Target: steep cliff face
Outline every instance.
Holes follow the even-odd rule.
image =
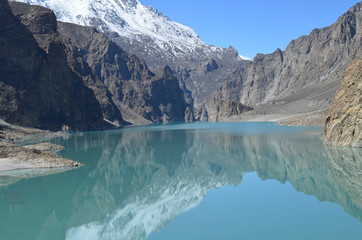
[[[143,84],[147,94],[151,97],[149,101],[150,101],[150,105],[153,109],[152,113],[150,117],[154,122],[185,122],[185,111],[188,106],[185,101],[183,93],[179,86],[178,80],[175,76],[172,70],[168,66],[164,66],[166,67],[161,68],[155,72],[155,76]]]
[[[331,108],[330,108],[326,119],[325,126],[322,133],[324,134],[326,144],[335,145],[347,146],[362,147],[362,59],[358,59],[351,64],[347,69],[332,104]]]
[[[0,111],[2,117],[9,120],[17,110],[18,106],[23,102],[28,88],[33,87],[37,84],[34,79],[36,74],[41,68],[41,54],[38,50],[36,42],[29,31],[13,16],[6,0],[0,0],[0,28],[1,32],[0,39],[0,71],[1,75],[0,82],[1,86]]]
[[[284,51],[277,49],[273,54],[257,54],[247,71],[231,74],[222,87],[213,94],[212,99],[226,99],[239,101],[243,104],[259,109],[261,114],[276,113],[305,113],[329,108],[344,71],[350,62],[362,55],[362,26],[361,2],[357,4],[339,18],[337,22],[326,28],[313,30],[310,35],[301,37],[292,41]]]
[[[98,33],[93,27],[84,27],[68,23],[59,22],[59,38],[64,42],[68,49],[68,51],[73,53],[77,62],[84,66],[89,67],[90,71],[94,76],[85,81],[91,89],[95,89],[95,92],[99,91],[99,87],[95,86],[93,79],[97,79],[99,84],[108,91],[107,95],[128,122],[135,123],[179,121],[184,121],[186,106],[182,91],[179,86],[178,81],[171,70],[167,67],[161,68],[154,73],[150,71],[144,61],[133,55],[128,54],[116,44],[108,39],[105,35]]]
[[[93,27],[84,27],[73,24],[58,22],[58,27],[59,39],[67,46],[67,50],[72,56],[70,60],[72,69],[82,77],[87,86],[94,91],[99,101],[103,107],[104,117],[114,123],[123,123],[118,119],[123,119],[134,124],[135,118],[142,122],[146,120],[137,115],[141,112],[131,106],[122,105],[121,97],[126,90],[124,87],[125,80],[131,80],[132,76],[136,76],[140,82],[143,75],[148,74],[153,74],[146,71],[142,73],[142,69],[147,68],[143,62],[134,56],[130,56],[102,34],[97,32]],[[132,108],[138,113],[135,113],[133,119],[127,118],[127,106]],[[129,92],[134,88],[130,87]]]
[[[252,110],[252,108],[244,105],[239,102],[227,100],[222,100],[217,104],[215,110],[217,111],[214,113],[210,115],[215,116],[217,117],[214,119],[210,119],[208,120],[215,121],[222,121],[225,119],[234,115],[239,115],[245,112]]]
[[[106,121],[115,125],[122,125],[128,122],[133,123],[165,122],[172,121],[184,121],[185,117],[186,104],[177,80],[168,68],[162,68],[156,75],[150,71],[144,61],[134,56],[130,56],[117,45],[92,27],[85,27],[67,23],[57,22],[54,14],[51,10],[37,6],[31,6],[23,3],[11,2],[11,8],[20,21],[30,30],[40,47],[50,55],[52,47],[55,43],[61,46],[59,56],[66,65],[67,70],[82,80],[88,88],[92,90],[101,107],[103,117]],[[49,61],[49,64],[60,66],[58,61]],[[59,68],[54,70],[64,74],[64,69]],[[41,23],[47,21],[46,25]]]
[[[38,37],[54,38],[55,17],[50,14],[40,14],[45,18],[37,18],[37,14],[48,10],[37,8],[27,14],[32,17],[23,19],[14,17],[6,0],[0,0],[1,17],[0,26],[1,35],[0,40],[0,86],[1,90],[0,97],[0,115],[5,121],[22,125],[53,130],[67,129],[80,130],[98,129],[104,127],[100,106],[91,90],[86,87],[81,79],[68,68],[67,57],[64,51],[65,47],[58,41],[50,40],[46,47],[37,43],[31,31],[35,32]],[[30,22],[34,29],[28,29],[19,21]]]
[[[194,110],[194,115],[196,120],[204,122],[205,121],[217,122],[220,121],[230,121],[232,116],[239,115],[246,112],[253,110],[253,108],[240,103],[239,101],[220,99],[216,98],[214,99],[210,99],[210,101],[198,108]]]

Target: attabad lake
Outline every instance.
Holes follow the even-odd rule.
[[[362,234],[362,149],[323,146],[319,127],[298,127],[280,126],[270,122],[240,122],[236,123],[204,123],[149,125],[106,131],[77,133],[50,140],[67,148],[58,154],[85,164],[85,166],[51,175],[43,175],[41,170],[22,170],[22,174],[11,172],[1,177],[0,196],[0,239],[65,239],[69,240],[88,239],[132,239],[136,240],[183,239],[335,239],[361,240]],[[22,178],[27,174],[32,174],[32,178]]]
[[[362,240],[362,0],[288,1],[232,1],[100,0],[0,0],[0,240],[295,240]]]

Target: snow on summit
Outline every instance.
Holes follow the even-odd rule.
[[[199,36],[190,28],[181,24],[172,21],[167,17],[163,15],[151,6],[145,7],[137,0],[14,0],[20,2],[24,2],[33,5],[40,5],[52,9],[55,13],[59,21],[68,22],[86,26],[93,26],[103,32],[115,32],[131,41],[145,42],[143,38],[151,39],[154,43],[161,51],[165,51],[177,57],[181,55],[200,55],[200,57],[209,57],[215,49],[218,55],[222,54],[223,48],[209,46],[203,42]]]
[[[143,6],[138,0],[101,0],[38,0],[16,0],[34,5],[39,5],[50,8],[56,13],[58,20],[77,24],[85,26],[94,26],[103,31],[110,31],[117,32],[120,36],[135,37],[139,34],[146,35],[157,40],[156,42],[163,48],[163,42],[171,41],[175,43],[186,44],[188,48],[192,48],[196,45],[205,45],[197,34],[190,28],[172,21],[158,12],[150,6],[148,7]]]

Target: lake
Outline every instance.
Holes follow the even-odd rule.
[[[320,136],[321,128],[279,126],[269,122],[245,123],[200,123],[156,125],[132,127],[109,131],[79,133],[51,140],[66,147],[60,154],[87,165],[80,168],[51,175],[26,178],[11,176],[1,178],[4,184],[0,188],[0,239],[65,239],[69,240],[86,239],[133,239],[137,240],[212,239],[319,239],[362,239],[362,149],[324,147]]]

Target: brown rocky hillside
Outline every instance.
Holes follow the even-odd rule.
[[[362,147],[362,59],[359,59],[350,64],[346,71],[343,79],[337,92],[327,116],[325,126],[323,130],[323,134],[325,138],[325,143],[332,145]]]

